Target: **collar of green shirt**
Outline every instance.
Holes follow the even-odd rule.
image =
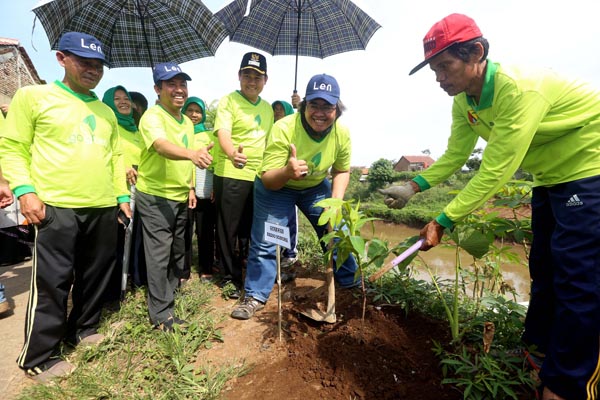
[[[494,78],[499,64],[494,63],[488,59],[487,64],[485,77],[479,104],[477,104],[472,96],[466,96],[468,104],[472,107],[474,111],[479,111],[479,110],[491,107],[493,102],[494,88]]]

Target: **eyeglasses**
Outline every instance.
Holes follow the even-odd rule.
[[[330,113],[336,110],[338,108],[334,105],[321,105],[313,103],[307,103],[307,108],[309,112],[316,112],[318,111],[326,113]]]

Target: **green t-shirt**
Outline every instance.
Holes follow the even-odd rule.
[[[138,166],[140,161],[141,152],[144,147],[144,142],[141,135],[139,131],[135,132],[132,132],[119,125],[118,128],[121,139],[120,141],[124,157],[125,165],[126,169],[130,168],[135,165]]]
[[[415,180],[423,190],[442,182],[464,165],[474,148],[479,137],[487,141],[479,171],[461,192],[448,204],[443,213],[436,219],[443,225],[449,227],[475,210],[496,193],[514,174],[520,166],[534,176],[534,186],[549,186],[593,176],[600,174],[600,93],[584,83],[562,78],[550,70],[532,70],[514,67],[506,67],[488,61],[484,86],[479,104],[464,93],[455,96],[452,113],[453,119],[452,130],[447,149],[441,158]]]
[[[273,124],[273,113],[271,105],[259,97],[258,101],[253,104],[241,95],[239,91],[235,91],[224,97],[219,102],[216,114],[214,128],[214,135],[216,136],[219,129],[225,129],[231,132],[232,143],[237,151],[239,144],[243,145],[243,152],[247,157],[247,163],[243,169],[237,169],[218,145],[218,138],[215,137],[215,145],[213,155],[214,171],[217,176],[249,181],[253,181],[262,162],[266,136]]]
[[[174,201],[183,202],[187,201],[192,180],[192,176],[194,165],[190,160],[171,160],[159,155],[153,147],[153,143],[158,139],[165,139],[175,145],[186,148],[192,148],[194,139],[194,127],[190,119],[182,114],[181,122],[177,120],[159,105],[155,105],[147,110],[140,120],[139,129],[144,141],[144,147],[141,153],[136,189],[144,193],[161,197]]]
[[[320,184],[327,176],[330,167],[341,172],[349,171],[351,159],[351,142],[349,130],[337,120],[334,124],[331,131],[321,140],[315,140],[305,131],[302,125],[299,113],[280,119],[273,127],[267,141],[264,159],[259,173],[259,177],[263,172],[284,167],[288,162],[290,155],[290,144],[294,144],[296,148],[296,158],[307,162],[309,170],[306,178],[299,180],[288,180],[284,187],[295,189],[306,189]]]
[[[12,101],[0,143],[0,150],[3,173],[17,196],[34,191],[43,202],[56,207],[73,208],[99,208],[115,206],[118,202],[129,201],[116,118],[112,110],[95,96],[88,96],[75,93],[61,82],[57,81],[47,85],[28,86],[18,90]]]

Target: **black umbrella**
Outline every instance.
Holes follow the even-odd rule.
[[[230,41],[245,44],[273,55],[294,55],[296,59],[294,88],[296,92],[297,81],[298,55],[323,58],[336,54],[356,50],[364,50],[371,37],[381,26],[362,10],[349,0],[234,0],[214,15],[223,22],[229,33]]]
[[[45,0],[32,10],[44,27],[52,48],[55,49],[62,34],[67,31],[77,31],[91,34],[101,41],[110,67],[152,67],[159,62],[173,62],[180,63],[214,55],[218,47],[228,34],[225,27],[200,0]]]

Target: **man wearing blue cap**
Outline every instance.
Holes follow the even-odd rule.
[[[196,205],[193,174],[195,164],[199,168],[206,168],[212,163],[212,157],[209,152],[213,145],[197,150],[192,150],[194,141],[194,127],[192,121],[180,111],[188,98],[187,81],[192,80],[176,63],[162,63],[155,66],[153,72],[154,88],[159,98],[159,103],[146,111],[140,120],[139,128],[145,145],[141,153],[136,190],[136,206],[142,221],[144,247],[148,278],[148,306],[151,323],[158,329],[165,331],[172,331],[174,325],[182,325],[186,322],[176,316],[174,310],[174,293],[178,286],[179,278],[178,273],[184,269],[185,246],[184,237],[188,206],[193,209]]]
[[[100,101],[93,91],[103,75],[103,65],[106,61],[100,42],[92,36],[77,32],[67,32],[60,38],[56,58],[65,71],[63,80],[46,85],[24,87],[15,93],[0,144],[2,170],[20,204],[21,211],[29,223],[36,225],[31,288],[26,316],[24,346],[17,360],[19,366],[34,380],[44,382],[53,377],[66,375],[72,371],[73,365],[60,359],[61,342],[65,340],[72,343],[97,343],[104,337],[95,331],[101,315],[102,296],[115,263],[117,220],[117,206],[130,217],[129,200],[119,142],[116,117],[110,108]],[[67,299],[72,289],[72,311],[67,314]]]
[[[312,76],[308,84],[305,99],[301,102],[298,113],[287,116],[277,122],[268,136],[263,160],[254,181],[254,212],[252,224],[251,243],[245,279],[245,298],[232,312],[232,318],[245,320],[250,318],[259,310],[263,308],[270,295],[276,275],[276,245],[265,240],[265,222],[287,227],[291,211],[297,206],[310,222],[319,238],[326,234],[327,227],[317,224],[323,209],[314,205],[325,198],[342,199],[349,182],[350,172],[351,144],[349,130],[339,120],[344,108],[340,100],[340,88],[335,78],[325,74]],[[343,265],[335,270],[335,278],[341,288],[352,288],[359,283],[354,279],[357,266],[355,259],[350,255]],[[330,168],[332,177],[331,183],[327,178]]]

